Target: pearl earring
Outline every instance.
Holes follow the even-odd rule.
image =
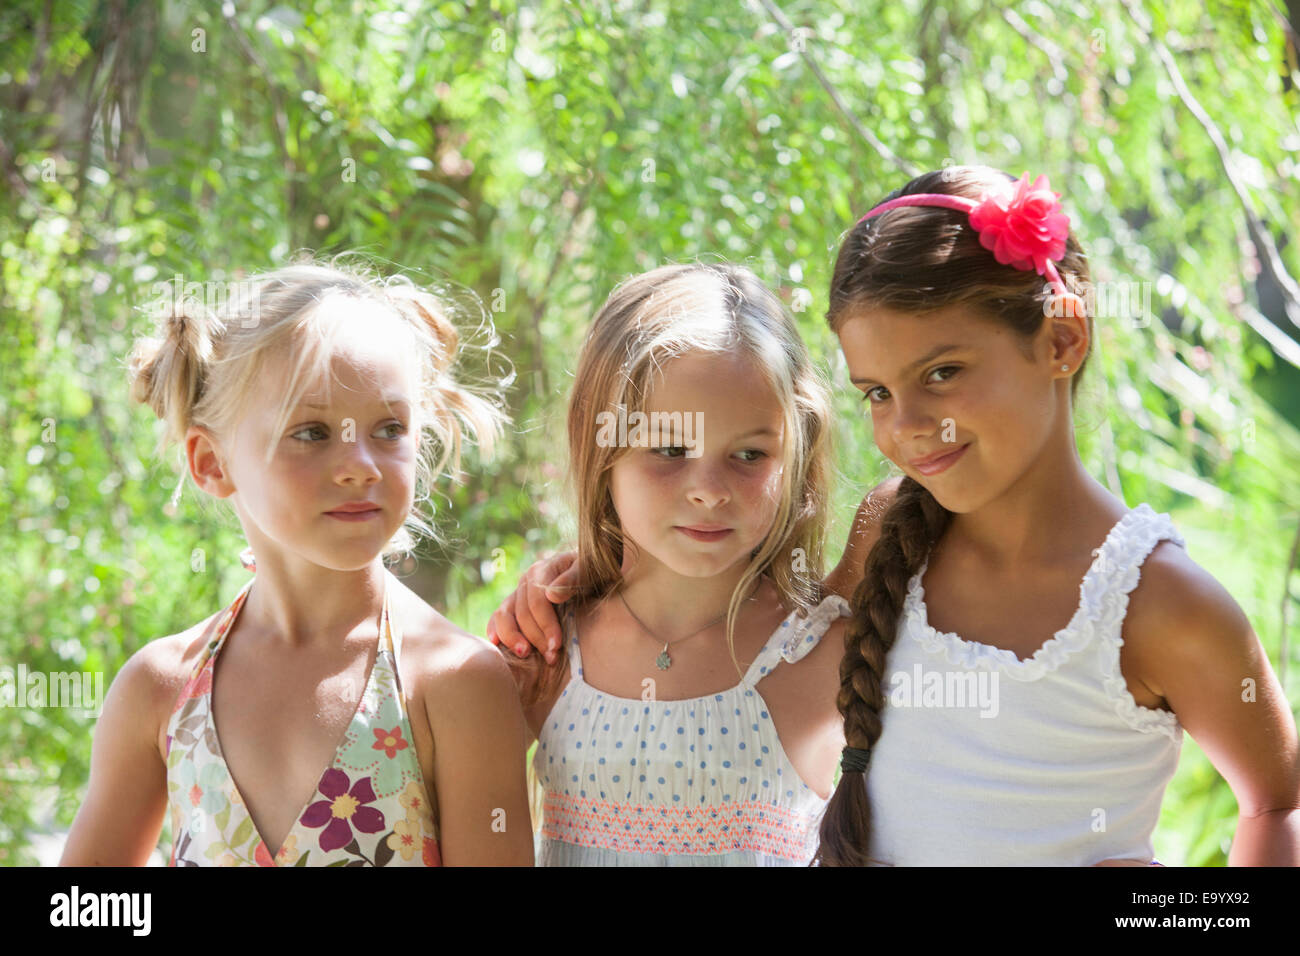
[[[1062,365],[1061,368],[1062,371],[1069,371],[1069,366],[1067,365]]]

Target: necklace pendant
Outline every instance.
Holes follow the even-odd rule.
[[[670,668],[672,663],[671,659],[668,653],[667,645],[666,644],[656,659],[656,666],[661,670],[666,670]]]

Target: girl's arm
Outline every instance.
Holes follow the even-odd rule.
[[[439,810],[439,836],[442,861],[446,865],[534,865],[532,824],[529,813],[525,775],[526,730],[515,683],[508,666],[495,649],[475,637],[456,642],[458,661],[432,678],[425,700],[434,742],[434,780]]]
[[[1293,714],[1261,644],[1244,613],[1224,588],[1175,545],[1159,545],[1142,567],[1142,580],[1132,597],[1125,633],[1138,636],[1123,648],[1147,687],[1165,700],[1231,787],[1239,806],[1238,828],[1229,857],[1229,865],[1300,865],[1300,751]]]
[[[68,866],[145,866],[157,845],[167,806],[166,769],[158,748],[161,713],[167,708],[161,702],[169,686],[163,661],[169,648],[161,641],[144,646],[130,658],[113,681],[94,729],[90,778],[87,793],[69,833],[59,865]]]

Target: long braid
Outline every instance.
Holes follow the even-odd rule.
[[[871,751],[881,735],[886,658],[893,644],[909,583],[947,527],[951,516],[922,485],[907,477],[900,484],[894,500],[882,519],[881,532],[866,561],[864,577],[855,591],[852,603],[854,617],[845,635],[845,653],[840,666],[841,685],[836,704],[843,717],[847,746]],[[865,772],[843,774],[829,802],[819,828],[820,845],[813,865],[828,866],[862,866],[870,862],[871,815]]]

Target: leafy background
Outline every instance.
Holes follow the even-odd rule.
[[[664,262],[718,257],[747,263],[792,305],[812,352],[835,376],[839,468],[830,556],[836,558],[857,500],[887,473],[823,317],[830,267],[841,230],[915,171],[970,161],[1051,175],[1102,282],[1143,284],[1152,313],[1103,318],[1077,418],[1080,447],[1092,471],[1123,499],[1173,513],[1194,557],[1220,578],[1244,607],[1296,701],[1295,650],[1285,640],[1300,512],[1300,309],[1295,298],[1300,150],[1296,9],[1251,2],[1030,2],[1005,11],[975,0],[791,0],[470,4],[408,0],[203,3],[192,0],[11,0],[0,11],[0,474],[4,543],[0,554],[0,666],[113,674],[143,642],[184,628],[230,600],[244,579],[238,523],[189,488],[172,508],[175,463],[156,458],[151,414],[127,403],[123,362],[157,281],[222,281],[277,265],[296,250],[355,251],[449,289],[494,324],[516,376],[508,397],[516,428],[494,462],[471,460],[464,484],[443,487],[437,510],[447,541],[404,569],[419,592],[463,626],[482,634],[489,613],[532,559],[570,536],[560,437],[572,359],[586,323],[617,280]],[[69,825],[87,784],[93,720],[67,709],[11,708],[0,721],[0,861],[35,863],[35,845]],[[1223,865],[1237,814],[1232,793],[1189,737],[1156,834],[1157,857],[1171,864]]]

